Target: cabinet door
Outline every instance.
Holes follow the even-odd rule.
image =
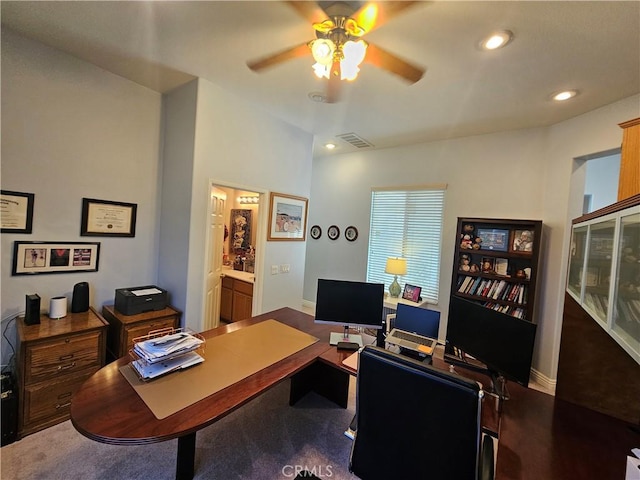
[[[224,287],[221,290],[220,316],[220,320],[221,319],[228,322],[232,322],[233,310],[233,289]]]
[[[247,295],[237,290],[233,292],[233,310],[232,321],[237,321],[252,317],[252,296]]]

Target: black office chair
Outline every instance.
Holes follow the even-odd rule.
[[[493,479],[493,440],[481,431],[481,404],[483,392],[478,383],[377,347],[366,346],[359,355],[356,401],[356,429],[349,465],[349,470],[363,480],[414,479]]]

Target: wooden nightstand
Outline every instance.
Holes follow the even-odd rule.
[[[173,307],[168,306],[161,310],[152,311],[131,315],[125,315],[114,308],[114,305],[105,305],[102,310],[102,314],[109,324],[109,330],[107,347],[109,354],[109,360],[114,360],[127,354],[133,345],[133,339],[147,334],[151,331],[169,327],[178,328],[180,327],[181,312]]]
[[[87,312],[77,313],[70,313],[62,319],[54,320],[45,315],[40,315],[40,324],[26,325],[21,317],[17,320],[19,404],[18,434],[20,438],[68,419],[72,396],[82,383],[105,364],[107,322],[91,307]]]

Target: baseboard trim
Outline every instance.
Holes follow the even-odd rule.
[[[532,368],[531,372],[530,383],[530,387],[532,382],[536,384],[548,393],[555,395],[557,380],[548,377],[544,375],[540,372]]]

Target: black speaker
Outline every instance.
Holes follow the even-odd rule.
[[[39,295],[35,294],[26,295],[26,299],[25,314],[24,321],[26,325],[32,325],[40,323],[40,299]]]
[[[87,282],[80,282],[75,285],[73,291],[71,310],[72,313],[84,312],[89,309],[89,286]]]

